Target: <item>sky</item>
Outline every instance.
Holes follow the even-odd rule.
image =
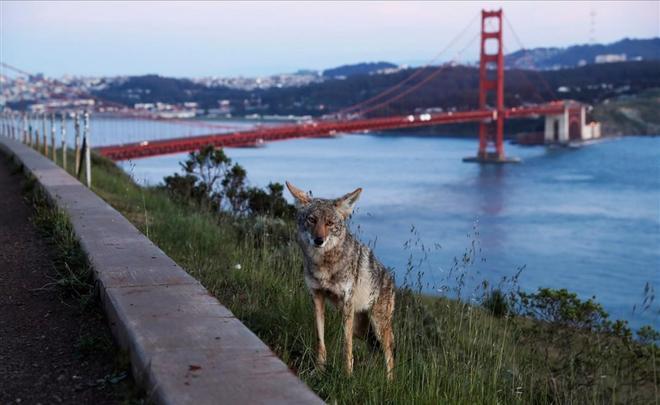
[[[323,69],[345,64],[381,60],[401,64],[419,65],[431,60],[449,44],[453,44],[437,60],[473,61],[478,58],[479,13],[481,9],[503,9],[519,41],[504,24],[505,51],[512,52],[521,47],[562,46],[591,42],[608,43],[624,38],[647,38],[660,36],[660,1],[544,2],[539,1],[387,2],[183,2],[56,2],[0,1],[0,60],[32,73],[41,72],[49,76],[74,75],[134,75],[151,73],[179,77],[222,76],[252,76],[291,72],[301,69]],[[453,41],[464,29],[466,33]]]

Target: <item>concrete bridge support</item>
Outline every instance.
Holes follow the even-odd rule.
[[[584,133],[586,118],[586,114],[585,107],[581,105],[579,106],[566,106],[562,114],[554,115],[545,115],[544,144],[567,144],[572,141],[580,141],[585,139]]]

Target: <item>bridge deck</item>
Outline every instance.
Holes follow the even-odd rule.
[[[304,123],[226,133],[222,133],[116,145],[96,148],[98,153],[115,161],[194,151],[210,144],[216,147],[238,147],[253,146],[263,142],[268,142],[298,138],[309,138],[320,137],[340,133],[348,133],[369,130],[385,130],[429,126],[452,123],[477,122],[496,118],[497,111],[491,110],[474,110],[476,111],[454,112],[361,119],[355,120],[315,121]],[[551,103],[542,106],[508,109],[504,111],[505,118],[518,118],[542,115],[559,114],[564,111],[564,103]]]

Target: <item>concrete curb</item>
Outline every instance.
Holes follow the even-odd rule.
[[[66,172],[34,150],[12,139],[0,136],[0,149],[22,163],[25,172],[34,177],[52,203],[63,210],[68,216],[84,250],[92,265],[103,305],[118,343],[129,352],[134,375],[138,384],[145,388],[150,400],[160,404],[281,403],[293,404],[323,403],[266,345],[223,306],[200,284],[150,241],[119,213]]]

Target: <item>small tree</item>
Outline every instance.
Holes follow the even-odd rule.
[[[237,214],[244,213],[247,209],[248,194],[245,186],[247,174],[244,168],[238,164],[234,164],[222,180],[222,195],[228,204],[228,208],[233,212]]]
[[[191,201],[205,208],[217,210],[221,207],[222,199],[222,193],[217,190],[220,181],[225,178],[230,168],[231,160],[222,149],[215,149],[212,145],[208,145],[199,151],[191,152],[186,161],[180,164],[184,172],[184,175],[175,174],[164,179],[165,187],[170,193],[185,201]]]
[[[225,177],[231,166],[231,160],[224,152],[221,148],[216,149],[211,145],[207,145],[198,152],[190,152],[188,160],[180,164],[185,173],[196,177],[200,183],[205,184],[207,189],[212,193],[215,192],[216,182]]]

